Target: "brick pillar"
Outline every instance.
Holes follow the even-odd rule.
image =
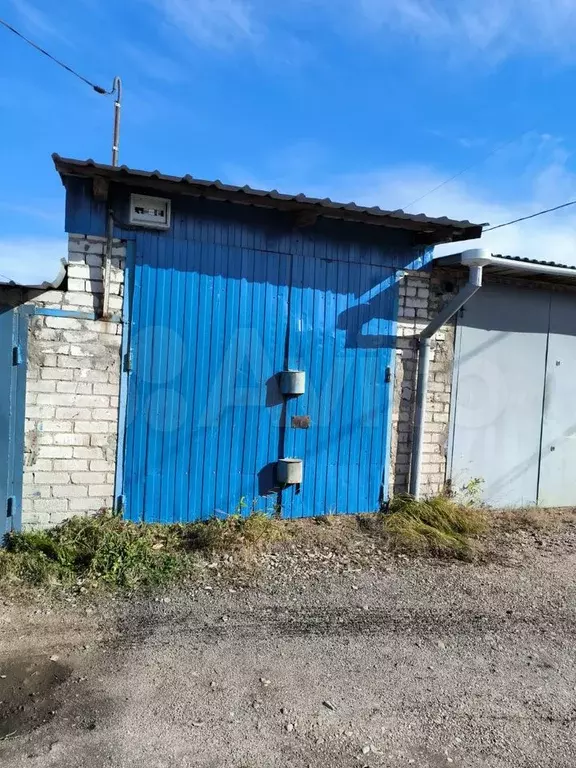
[[[25,527],[45,527],[57,524],[73,514],[88,514],[113,504],[119,398],[121,323],[39,315],[31,317],[28,354],[23,521]],[[68,292],[46,292],[30,302],[38,307],[89,312],[99,309],[102,296],[101,271],[105,240],[101,238],[70,235],[69,243]],[[122,304],[124,245],[116,241],[114,251],[112,310],[120,312]]]
[[[392,495],[407,492],[409,485],[409,478],[415,403],[417,363],[417,337],[452,294],[443,294],[441,281],[429,272],[414,272],[407,275],[400,285],[400,295],[397,330],[398,335],[396,359],[390,487]],[[454,326],[452,322],[439,330],[432,341],[429,385],[426,409],[422,474],[422,491],[424,495],[433,495],[444,491],[451,391],[454,338]]]

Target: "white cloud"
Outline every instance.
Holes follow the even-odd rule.
[[[122,53],[128,56],[136,65],[141,72],[151,78],[157,80],[171,83],[179,81],[183,79],[184,73],[182,68],[176,60],[158,53],[149,48],[128,42],[122,41],[121,47]]]
[[[452,59],[482,52],[494,63],[516,53],[546,52],[561,56],[573,55],[573,41],[576,34],[576,3],[572,0],[293,0],[289,5],[276,0],[149,0],[159,9],[167,22],[193,42],[204,46],[225,49],[247,44],[256,46],[266,42],[271,49],[273,39],[281,48],[290,40],[292,45],[303,44],[301,32],[295,38],[290,32],[296,22],[306,18],[314,24],[314,28],[333,26],[346,36],[362,29],[362,34],[379,35],[385,30],[413,38],[423,44],[438,48]]]
[[[475,223],[497,225],[576,199],[576,174],[567,169],[568,158],[553,137],[532,136],[526,138],[494,159],[494,163],[514,162],[526,170],[520,175],[511,172],[505,176],[493,174],[489,165],[482,168],[482,174],[468,175],[447,184],[411,208],[409,212],[424,212],[428,215],[470,220]],[[378,169],[365,173],[324,172],[319,169],[328,165],[328,158],[317,150],[313,146],[298,145],[275,155],[268,163],[264,173],[255,173],[239,167],[228,167],[226,177],[231,182],[267,189],[276,188],[288,193],[304,192],[310,195],[345,202],[352,201],[369,206],[377,205],[385,209],[405,208],[412,201],[438,186],[450,176],[450,170],[429,166],[405,165]],[[482,247],[488,247],[495,253],[553,261],[576,265],[576,205],[553,214],[549,214],[484,234],[481,243]],[[474,240],[464,244],[449,244],[438,247],[437,253],[449,253],[465,247],[474,247]],[[297,162],[297,150],[302,151],[303,163]]]
[[[162,13],[168,23],[193,42],[204,46],[225,49],[249,41],[254,42],[261,34],[259,25],[256,20],[252,5],[245,0],[151,0]]]
[[[9,214],[14,214],[43,221],[57,224],[61,223],[63,217],[61,201],[49,198],[43,199],[35,199],[22,203],[13,203],[0,200],[0,212],[5,212]]]
[[[57,34],[54,26],[50,21],[48,16],[41,11],[27,0],[12,0],[12,5],[16,10],[27,28],[36,33],[51,35]]]
[[[572,47],[576,28],[576,5],[573,0],[341,0],[341,6],[359,8],[369,23],[407,33],[422,41],[447,49],[453,54],[466,54],[468,46],[481,51],[490,51],[495,58],[499,59],[518,51],[547,51],[568,53]]]
[[[467,219],[477,223],[500,224],[576,198],[576,176],[562,167],[552,165],[540,171],[526,183],[523,197],[513,202],[500,199],[497,187],[492,190],[467,182],[449,184],[428,197],[421,204],[429,216],[447,216],[457,219]],[[496,253],[559,262],[576,265],[576,206],[555,214],[549,214],[487,233],[477,243]],[[351,195],[357,202],[369,205],[377,204],[385,208],[396,208],[442,182],[446,176],[432,169],[420,167],[402,167],[337,181],[347,200]],[[447,244],[438,248],[437,253],[449,253],[461,248],[461,244]],[[474,247],[475,242],[471,241],[464,247]]]
[[[280,71],[284,76],[288,68],[292,71],[310,66],[318,62],[318,51],[312,35],[302,34],[301,21],[306,12],[312,10],[314,0],[294,0],[290,3],[284,3],[280,0],[146,0],[158,11],[163,22],[161,27],[172,49],[176,50],[184,63],[189,57],[191,46],[207,49],[220,54],[249,56],[268,70]],[[325,26],[332,16],[321,6],[321,25]],[[310,21],[311,29],[321,29],[316,21]],[[165,69],[160,60],[161,70]],[[158,78],[156,73],[151,73],[154,77]]]
[[[574,58],[574,40],[576,36],[576,0],[292,0],[286,3],[279,0],[146,0],[158,10],[172,32],[176,31],[195,44],[210,48],[229,50],[243,48],[264,49],[266,56],[298,64],[314,58],[317,37],[330,29],[345,37],[354,37],[380,45],[386,32],[395,39],[414,39],[423,49],[440,50],[447,62],[479,57],[484,66],[495,65],[512,55],[546,53],[562,59]]]
[[[57,277],[62,259],[67,257],[67,244],[65,238],[49,238],[39,237],[20,238],[16,237],[0,239],[0,281],[4,282],[11,281],[23,285],[39,285],[46,281],[51,282]]]
[[[576,35],[576,2],[572,0],[293,0],[289,4],[276,0],[148,0],[159,12],[172,33],[177,32],[195,44],[205,47],[227,50],[248,46],[252,49],[264,48],[267,54],[298,63],[311,57],[316,36],[330,28],[345,36],[358,36],[380,42],[385,32],[395,37],[412,38],[424,47],[439,50],[449,61],[481,55],[483,63],[495,64],[514,54],[549,53],[561,58],[574,57],[573,41]],[[316,32],[302,33],[307,28]]]
[[[345,35],[360,29],[366,34],[381,34],[383,30],[411,37],[423,44],[442,50],[454,59],[483,52],[495,63],[515,53],[544,52],[562,56],[573,55],[573,41],[576,34],[576,3],[572,0],[293,0],[288,5],[277,0],[149,0],[160,11],[167,22],[190,40],[203,46],[224,49],[247,44],[254,46],[273,39],[282,47],[290,40],[292,46],[303,43],[301,32],[296,38],[291,32],[295,22],[307,18],[314,23],[314,27],[332,25]]]

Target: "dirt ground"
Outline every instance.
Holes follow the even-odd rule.
[[[0,598],[0,763],[6,768],[196,767],[201,768],[328,768],[392,766],[491,768],[541,767],[572,768],[576,763],[576,636],[576,526],[571,522],[556,532],[521,532],[502,537],[500,557],[484,564],[446,563],[391,556],[376,550],[362,559],[339,558],[323,547],[263,557],[262,575],[254,585],[223,579],[218,562],[204,583],[155,598],[93,603],[82,599],[49,607]]]

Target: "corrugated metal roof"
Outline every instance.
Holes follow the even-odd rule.
[[[484,267],[485,273],[502,279],[511,279],[524,282],[534,280],[551,284],[564,285],[576,285],[576,266],[558,262],[506,255],[492,254],[494,261],[486,263]],[[461,262],[462,253],[457,253],[439,257],[432,262],[437,267],[446,268],[450,270],[459,270],[464,269]],[[561,273],[549,271],[552,269],[560,269]]]
[[[129,168],[123,165],[118,167],[98,163],[91,159],[81,160],[65,158],[53,153],[54,165],[62,177],[68,176],[103,177],[113,182],[171,191],[175,194],[190,194],[207,198],[290,211],[414,231],[422,234],[423,240],[429,244],[480,238],[483,226],[465,220],[461,221],[443,217],[437,218],[419,214],[409,214],[401,210],[385,210],[378,207],[359,206],[352,202],[348,203],[335,202],[328,198],[320,199],[307,196],[301,193],[296,195],[283,194],[275,190],[260,190],[249,187],[224,184],[220,180],[210,181],[197,179],[189,175],[179,177],[163,174],[158,171],[147,171]]]
[[[514,262],[521,262],[544,266],[560,267],[576,271],[576,265],[569,265],[564,263],[544,260],[530,259],[531,258],[513,256],[509,255],[493,254],[495,257],[508,260]]]
[[[19,264],[13,263],[12,268],[8,267],[2,267],[9,273],[8,275],[0,274],[0,286],[7,287],[13,287],[43,290],[55,290],[60,288],[66,276],[66,269],[67,263],[65,259],[61,259],[60,262],[58,272],[52,280],[46,280],[41,282],[37,280],[32,281],[22,277],[18,270]],[[55,265],[48,261],[44,267],[45,273],[50,269],[56,269]]]

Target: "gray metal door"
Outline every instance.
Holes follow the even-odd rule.
[[[457,327],[454,391],[452,400],[451,439],[449,454],[449,475],[454,488],[461,487],[474,478],[482,479],[483,501],[495,506],[527,505],[537,503],[544,385],[550,305],[550,293],[506,286],[485,285],[467,304]]]
[[[538,503],[543,507],[572,506],[576,503],[576,295],[554,292],[551,296],[550,321],[543,414],[541,461]]]

